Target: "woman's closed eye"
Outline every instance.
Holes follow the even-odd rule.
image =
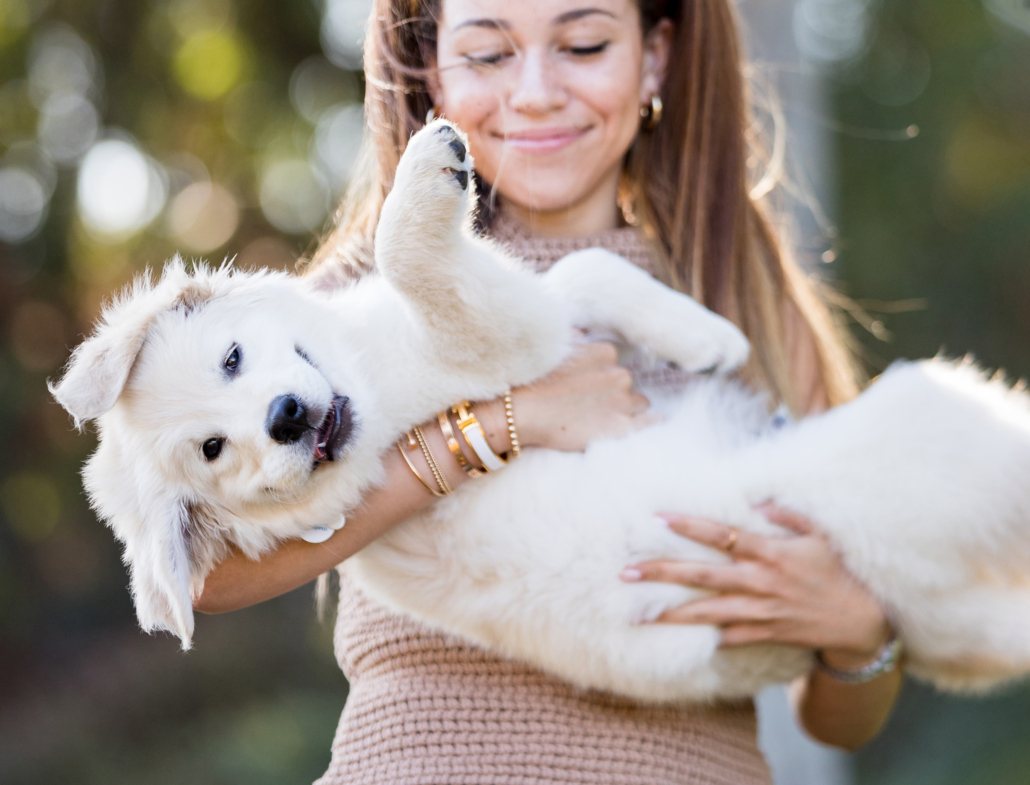
[[[514,51],[509,50],[496,50],[492,51],[488,51],[468,53],[462,55],[470,65],[477,66],[492,66],[501,64],[505,60],[515,55]]]
[[[605,51],[611,42],[608,39],[595,44],[587,45],[582,45],[568,46],[565,51],[577,57],[587,57],[599,54]]]

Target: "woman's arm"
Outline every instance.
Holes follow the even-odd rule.
[[[346,525],[323,543],[313,544],[298,540],[287,541],[255,562],[237,551],[226,558],[207,576],[202,594],[193,601],[197,612],[219,613],[250,606],[297,588],[338,565],[389,529],[431,504],[435,499],[414,476],[396,449],[385,455],[386,483],[368,493],[358,510],[349,514]],[[630,373],[616,365],[616,350],[608,343],[583,345],[564,365],[545,378],[512,393],[521,444],[568,451],[582,450],[595,437],[620,434],[649,423],[647,399],[632,391]],[[494,450],[502,453],[510,449],[502,402],[495,401],[476,405],[476,413]],[[466,482],[467,477],[449,452],[437,423],[431,421],[423,430],[451,488]],[[419,450],[409,453],[424,477],[432,477]]]
[[[765,641],[818,649],[828,665],[840,670],[857,670],[873,661],[889,638],[889,626],[883,609],[866,588],[849,573],[824,536],[804,517],[769,505],[763,511],[769,519],[793,531],[796,536],[778,539],[738,531],[732,564],[721,566],[691,562],[655,561],[628,569],[623,579],[665,581],[716,591],[718,595],[683,605],[664,614],[660,621],[695,624],[715,624],[722,628],[722,646],[737,646]],[[903,678],[900,668],[861,685],[844,684],[817,668],[790,685],[791,704],[799,724],[816,740],[849,750],[860,748],[882,729],[896,701]],[[813,334],[796,307],[788,303],[785,317],[786,337],[793,378],[798,379],[799,405],[810,414],[826,409],[828,402],[821,380],[819,354]],[[666,516],[675,532],[719,549],[726,546],[732,533],[729,527],[716,522],[679,516]]]

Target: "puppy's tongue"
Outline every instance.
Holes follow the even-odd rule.
[[[313,459],[316,466],[324,460],[334,461],[333,451],[339,449],[339,444],[346,436],[350,429],[350,419],[344,410],[350,400],[345,396],[334,395],[331,405],[322,423],[319,427],[316,436]]]
[[[329,409],[326,416],[317,433],[316,443],[314,449],[314,461],[318,463],[327,459],[331,459],[328,446],[337,423],[338,424],[339,406],[335,398],[333,404]]]

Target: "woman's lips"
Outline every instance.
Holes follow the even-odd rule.
[[[556,151],[568,146],[577,141],[588,132],[589,128],[565,128],[551,128],[529,129],[504,133],[500,135],[505,145],[521,151],[535,153],[547,153]]]

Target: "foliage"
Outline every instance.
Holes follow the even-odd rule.
[[[299,783],[322,772],[346,685],[332,658],[328,629],[316,622],[308,590],[230,616],[199,619],[196,651],[182,656],[170,639],[142,636],[135,627],[118,548],[84,502],[77,470],[91,448],[91,437],[77,434],[44,389],[107,295],[146,265],[157,266],[175,251],[210,257],[237,255],[239,264],[284,266],[311,247],[349,173],[360,132],[361,79],[349,37],[323,20],[352,18],[344,3],[270,0],[0,0],[0,445],[0,714],[0,781],[26,783]],[[860,307],[853,312],[871,331],[855,330],[871,367],[880,369],[895,357],[972,351],[988,366],[1030,372],[1030,37],[975,0],[861,0],[873,24],[863,46],[853,35],[830,80],[838,175],[834,276]],[[948,700],[911,687],[887,733],[857,758],[864,783],[1027,782],[1030,778],[1025,691],[990,699]],[[115,188],[105,176],[113,165],[126,175]],[[803,0],[810,6],[846,0]]]

